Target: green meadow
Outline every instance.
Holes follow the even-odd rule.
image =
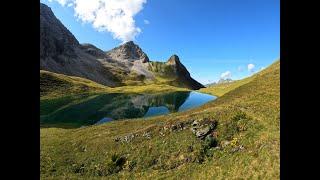
[[[197,91],[218,96],[216,100],[187,111],[147,118],[127,119],[113,121],[103,124],[77,128],[68,128],[68,123],[61,127],[40,126],[40,171],[42,179],[280,179],[280,60],[278,60],[269,67],[245,79],[201,89]],[[95,97],[101,93],[149,93],[177,91],[190,91],[186,89],[163,84],[151,84],[136,86],[125,86],[113,88],[107,87],[86,79],[58,74],[40,70],[40,119],[64,108]],[[202,122],[209,121],[217,122],[214,132],[214,141],[205,139],[201,140],[190,130],[194,121]]]

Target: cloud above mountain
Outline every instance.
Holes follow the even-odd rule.
[[[56,1],[63,6],[67,5],[73,8],[77,19],[85,23],[90,23],[96,30],[101,32],[106,31],[111,33],[114,39],[122,40],[120,41],[124,42],[134,40],[137,35],[141,33],[141,28],[137,27],[135,23],[134,16],[140,12],[143,8],[143,6],[148,0],[50,0],[52,1]]]
[[[255,65],[253,64],[248,64],[248,66],[247,67],[249,72],[253,72],[255,67]]]
[[[231,77],[231,72],[229,71],[225,71],[227,72],[222,73],[220,77],[222,79],[232,78]]]

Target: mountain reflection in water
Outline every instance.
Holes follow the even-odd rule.
[[[40,117],[42,126],[52,126],[63,127],[64,125],[72,127],[78,127],[108,122],[113,120],[124,119],[129,119],[143,117],[147,117],[183,111],[191,108],[196,107],[209,101],[215,99],[215,97],[210,95],[194,92],[173,92],[169,93],[149,94],[128,94],[122,93],[102,94],[98,95],[81,97],[80,103],[70,103],[61,107],[54,111]],[[56,100],[55,102],[60,102]]]

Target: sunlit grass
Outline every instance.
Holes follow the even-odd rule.
[[[40,172],[43,179],[51,178],[56,179],[96,179],[209,179],[279,179],[280,173],[280,161],[279,157],[280,143],[280,61],[277,61],[268,68],[247,79],[234,82],[226,86],[214,87],[200,90],[200,92],[211,93],[220,97],[214,101],[197,108],[188,111],[144,119],[144,118],[129,120],[116,121],[96,126],[75,129],[41,128],[41,152],[40,156],[41,162]],[[220,149],[213,148],[205,150],[205,143],[194,136],[189,127],[180,131],[164,131],[164,127],[170,127],[174,124],[196,120],[201,120],[205,118],[218,120],[217,130],[219,146],[229,141],[229,144]],[[140,86],[114,88],[122,92],[139,92],[177,90],[173,87],[160,85]],[[123,137],[130,134],[138,135],[129,142],[115,142],[116,137]],[[152,135],[149,139],[142,135],[148,132]],[[92,88],[101,90],[99,86],[92,84]],[[245,147],[240,151],[233,150],[240,146]],[[102,87],[106,93],[110,89]],[[67,103],[67,99],[63,103]]]
[[[157,84],[147,84],[142,86],[138,85],[125,86],[115,87],[114,88],[105,86],[83,78],[72,76],[68,76],[64,75],[41,70],[40,73],[40,99],[50,99],[58,97],[73,95],[83,94],[110,93],[150,93],[161,92],[186,91],[190,91],[189,89],[176,87],[161,83]]]

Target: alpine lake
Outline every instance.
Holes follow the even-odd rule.
[[[200,106],[208,102],[216,99],[216,97],[211,95],[206,94],[193,91],[187,92],[178,91],[180,92],[174,92],[151,94],[135,94],[119,93],[87,95],[85,94],[73,96],[68,96],[47,100],[40,100],[40,125],[43,127],[51,127],[76,128],[105,123],[112,121],[124,119],[144,118],[161,115],[184,111]]]

